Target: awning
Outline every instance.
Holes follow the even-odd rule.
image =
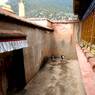
[[[14,50],[23,48],[28,47],[27,40],[22,40],[16,41],[17,40],[13,41],[10,41],[6,42],[8,41],[4,42],[0,42],[0,53],[1,53]]]
[[[11,51],[19,49],[28,47],[27,40],[26,39],[26,35],[21,33],[22,32],[16,31],[12,31],[11,29],[11,33],[9,30],[0,30],[0,53],[7,52],[7,51]]]

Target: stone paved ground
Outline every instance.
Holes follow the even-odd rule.
[[[82,81],[81,79],[79,66],[77,60],[67,60],[69,61],[61,62],[60,61],[54,62],[48,62],[39,72],[30,82],[25,88],[24,90],[19,93],[15,94],[18,95],[86,95],[84,91],[83,84],[82,86]]]

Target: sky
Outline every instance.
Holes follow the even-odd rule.
[[[1,2],[5,2],[5,3],[9,1],[7,0],[0,0],[0,4]]]

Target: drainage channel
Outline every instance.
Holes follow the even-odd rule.
[[[24,90],[19,93],[15,94],[18,95],[86,95],[84,89],[81,77],[79,65],[77,60],[69,60],[63,59],[63,56],[60,60],[60,58],[56,58],[56,60],[53,56],[51,59],[50,58],[46,64],[30,82],[25,88]]]

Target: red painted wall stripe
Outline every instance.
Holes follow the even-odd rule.
[[[88,95],[95,95],[95,75],[91,67],[91,66],[87,60],[87,59],[83,52],[78,44],[76,44],[76,49],[78,58],[78,62],[79,62],[82,76],[85,89],[85,90],[87,94]]]

